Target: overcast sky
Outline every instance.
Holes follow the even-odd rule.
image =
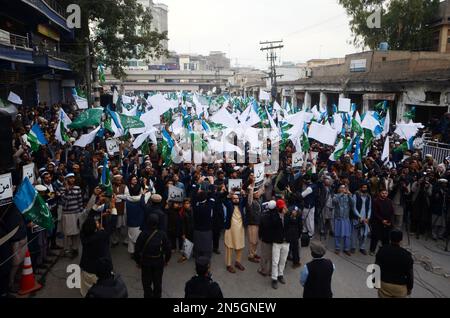
[[[280,53],[281,61],[304,62],[313,58],[323,58],[342,57],[346,54],[360,51],[348,43],[352,39],[345,10],[334,0],[160,0],[155,2],[161,2],[169,5],[169,49],[182,53],[192,53],[207,54],[211,51],[217,50],[226,52],[231,59],[233,67],[237,63],[242,66],[247,65],[265,68],[267,64],[264,53],[260,51],[259,41],[283,39],[285,47]]]

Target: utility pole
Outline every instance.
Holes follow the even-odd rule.
[[[262,45],[261,51],[267,51],[267,59],[270,63],[270,72],[268,73],[268,77],[264,77],[263,79],[270,79],[272,88],[271,93],[274,101],[277,97],[277,78],[281,78],[283,75],[277,75],[276,70],[276,63],[277,57],[276,50],[284,47],[282,39],[281,41],[272,41],[260,42],[260,45]]]
[[[215,79],[217,92],[220,92],[221,94],[221,88],[220,71],[225,68],[224,67],[216,66],[214,67],[215,73]]]
[[[86,87],[86,96],[88,104],[88,107],[91,107],[92,103],[92,95],[91,68],[91,59],[90,50],[88,42],[86,42],[85,51],[86,60],[85,63],[85,67]]]

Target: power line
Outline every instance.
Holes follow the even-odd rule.
[[[275,101],[277,94],[277,78],[281,78],[283,75],[277,75],[276,68],[276,63],[277,57],[276,50],[284,48],[283,39],[279,41],[270,41],[260,42],[261,47],[260,51],[267,51],[267,59],[270,63],[270,73],[268,73],[268,77],[262,79],[268,79],[270,78],[272,90],[272,96]]]

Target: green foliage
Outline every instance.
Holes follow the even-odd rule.
[[[339,4],[345,8],[350,18],[350,26],[354,36],[353,44],[358,47],[365,48],[376,49],[381,42],[388,42],[391,50],[432,50],[433,39],[431,30],[427,25],[431,23],[438,12],[439,6],[439,0],[338,0]],[[368,17],[382,6],[381,23],[381,28],[369,28],[367,21]]]
[[[88,42],[91,51],[97,59],[97,63],[102,64],[111,69],[112,73],[116,78],[123,79],[125,75],[124,68],[128,60],[132,58],[144,59],[148,58],[157,58],[168,53],[163,47],[164,40],[168,40],[166,32],[157,32],[152,24],[152,15],[149,9],[145,9],[135,0],[104,0],[100,1],[84,0],[62,0],[62,5],[76,4],[80,6],[82,26],[81,30],[75,30],[75,46],[70,48],[69,58],[75,70],[83,75],[85,59],[85,47]]]

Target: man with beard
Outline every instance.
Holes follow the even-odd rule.
[[[80,223],[79,219],[83,209],[82,191],[81,191],[80,187],[75,185],[75,175],[71,173],[65,176],[66,184],[61,194],[62,216],[62,228],[64,236],[64,241],[65,255],[74,258],[78,255],[80,228]]]
[[[236,273],[235,269],[232,265],[232,255],[234,250],[236,256],[236,260],[234,264],[237,269],[241,271],[245,270],[244,266],[241,264],[242,252],[245,247],[245,228],[246,222],[245,215],[241,206],[241,201],[238,194],[232,192],[230,195],[230,200],[225,201],[226,210],[225,233],[224,238],[226,253],[226,267],[228,272],[232,273]]]

